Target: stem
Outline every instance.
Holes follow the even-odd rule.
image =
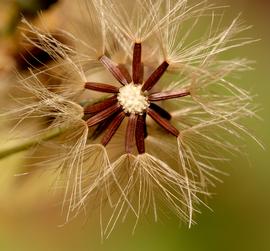
[[[51,140],[52,139],[60,135],[66,131],[67,129],[67,127],[56,127],[58,128],[54,128],[47,132],[34,138],[28,140],[24,142],[18,144],[14,146],[12,146],[2,150],[0,150],[0,159],[2,159],[11,155],[27,150],[45,141]]]
[[[5,149],[0,149],[0,160],[11,155],[24,151],[25,151],[43,142],[48,141],[64,133],[70,127],[64,126],[63,127],[59,127],[53,128],[45,133],[41,134],[34,138],[32,138],[23,142],[21,142],[13,146],[8,147]],[[108,98],[108,95],[104,97],[90,101],[86,100],[80,103],[82,104],[79,104],[83,107],[87,105],[90,105],[98,103]]]
[[[59,127],[53,128],[45,133],[34,138],[32,138],[23,142],[21,142],[13,146],[8,147],[5,149],[0,149],[0,160],[11,155],[24,151],[25,151],[43,142],[48,141],[64,133],[70,127],[64,126],[63,127]],[[84,107],[84,106],[88,105],[95,104],[107,98],[107,96],[105,97],[91,101],[91,102],[87,100],[82,102],[80,105]]]

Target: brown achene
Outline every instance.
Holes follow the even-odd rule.
[[[91,90],[100,92],[113,94],[113,96],[93,105],[86,106],[83,113],[92,115],[86,122],[89,127],[95,126],[107,120],[110,121],[104,133],[101,143],[105,146],[109,143],[123,121],[127,116],[128,120],[126,129],[125,144],[125,149],[126,153],[131,153],[132,148],[136,141],[137,150],[139,154],[145,153],[146,117],[148,115],[160,126],[175,137],[179,137],[179,132],[169,121],[172,115],[154,102],[183,97],[190,95],[190,92],[186,90],[177,90],[152,93],[148,94],[157,83],[166,71],[169,65],[167,61],[162,62],[157,69],[152,73],[148,79],[144,82],[144,67],[141,59],[142,55],[142,47],[141,43],[135,43],[133,51],[132,70],[132,74],[130,74],[125,65],[118,65],[106,56],[104,54],[100,59],[100,61],[103,65],[114,77],[122,86],[116,88],[113,84],[90,82],[85,83],[85,88]],[[132,85],[140,88],[141,95],[147,100],[148,105],[140,112],[128,112],[118,100],[119,90],[129,85]]]

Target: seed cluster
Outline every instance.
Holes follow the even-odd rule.
[[[107,121],[107,127],[103,128],[104,134],[101,142],[105,147],[109,142],[118,129],[124,119],[128,119],[125,138],[125,152],[130,154],[135,143],[139,154],[145,153],[145,138],[147,134],[146,116],[148,115],[160,126],[168,133],[176,137],[179,135],[179,131],[170,122],[172,116],[155,102],[182,97],[190,95],[190,92],[186,90],[177,90],[152,93],[152,89],[159,81],[169,67],[169,63],[165,61],[161,63],[144,82],[144,65],[141,60],[142,47],[140,43],[135,43],[133,51],[132,74],[128,72],[129,65],[118,65],[109,58],[104,55],[99,59],[103,65],[114,77],[122,86],[118,87],[112,84],[91,82],[85,84],[86,89],[113,94],[111,97],[99,103],[85,107],[84,113],[91,116],[87,121],[87,126],[92,127]]]
[[[132,83],[127,85],[120,88],[119,91],[117,98],[125,113],[136,114],[142,115],[144,111],[148,108],[150,104],[149,104],[147,96],[141,92],[142,85],[135,85]]]

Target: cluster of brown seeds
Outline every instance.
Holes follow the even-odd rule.
[[[113,96],[99,103],[85,107],[84,113],[91,116],[87,121],[87,125],[91,127],[95,126],[107,120],[111,121],[105,130],[101,143],[105,146],[109,143],[111,139],[121,124],[125,117],[129,118],[126,130],[125,143],[125,149],[126,153],[130,153],[135,140],[139,155],[145,153],[146,117],[148,114],[152,119],[169,133],[178,138],[180,132],[170,123],[171,115],[165,110],[154,102],[182,97],[190,95],[190,92],[186,90],[177,90],[151,93],[151,89],[155,86],[166,71],[169,65],[167,61],[162,62],[158,67],[145,82],[144,79],[144,66],[141,60],[142,48],[141,43],[135,43],[133,52],[132,71],[132,77],[125,65],[118,65],[105,55],[100,58],[100,61],[104,66],[122,86],[118,88],[111,84],[105,83],[87,82],[84,88],[91,90],[100,92],[113,94]],[[122,88],[126,88],[125,92],[128,93],[130,91],[129,97],[121,97],[121,92]],[[136,91],[136,95],[132,96],[131,90],[135,87]],[[130,110],[122,104],[125,103],[130,104]],[[141,92],[138,95],[137,91]]]

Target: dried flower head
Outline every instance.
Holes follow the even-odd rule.
[[[47,52],[55,61],[54,67],[44,65],[44,69],[32,72],[30,76],[20,81],[28,92],[35,96],[20,102],[21,108],[13,110],[10,114],[17,114],[21,124],[26,118],[49,119],[41,128],[41,132],[49,132],[56,128],[60,129],[53,139],[47,137],[37,143],[41,146],[50,141],[45,161],[40,163],[44,165],[57,165],[59,172],[59,182],[64,180],[66,189],[64,204],[68,204],[67,220],[84,208],[90,205],[103,207],[105,203],[112,208],[112,213],[107,220],[101,217],[102,234],[109,235],[120,217],[125,218],[130,211],[138,220],[142,214],[152,211],[156,220],[163,204],[171,209],[177,216],[191,225],[193,221],[193,212],[199,210],[197,204],[201,204],[204,196],[209,195],[208,186],[218,181],[223,172],[217,168],[218,161],[225,161],[225,152],[241,152],[238,144],[244,133],[252,136],[239,121],[243,118],[254,116],[254,108],[251,104],[252,98],[247,91],[233,84],[228,77],[232,73],[249,69],[248,61],[244,59],[219,60],[217,56],[227,50],[253,42],[246,38],[238,38],[237,34],[249,28],[242,24],[238,17],[229,25],[222,30],[218,14],[219,8],[204,1],[195,2],[186,0],[137,0],[133,1],[115,0],[84,0],[76,2],[68,21],[72,24],[69,30],[60,32],[70,41],[68,45],[62,44],[51,35],[42,32],[23,20],[28,26],[33,35],[25,37],[32,43]],[[205,25],[208,18],[210,23]]]

